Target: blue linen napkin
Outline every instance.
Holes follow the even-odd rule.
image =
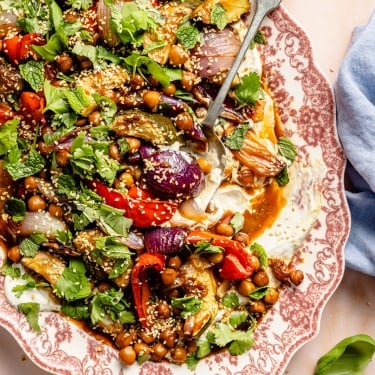
[[[374,11],[367,25],[356,28],[353,33],[352,42],[341,66],[335,86],[337,113],[337,123],[338,133],[348,160],[346,175],[348,181],[346,193],[351,214],[352,225],[347,245],[345,250],[346,266],[370,275],[375,276],[375,13]]]

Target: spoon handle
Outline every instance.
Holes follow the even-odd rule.
[[[255,13],[247,32],[236,57],[220,89],[214,101],[210,103],[208,111],[203,123],[204,124],[213,127],[217,119],[223,110],[223,103],[234,79],[251,42],[259,28],[262,21],[269,12],[274,9],[280,4],[281,0],[261,0],[257,1]]]

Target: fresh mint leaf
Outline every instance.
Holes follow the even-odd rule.
[[[296,147],[292,141],[288,138],[284,137],[279,137],[278,142],[279,153],[287,159],[292,162],[294,161],[296,156],[297,156],[297,151]]]
[[[26,212],[26,205],[24,201],[20,199],[14,198],[10,198],[12,199],[7,200],[5,204],[5,212],[11,215],[13,221],[17,222],[22,220],[25,218]]]
[[[224,7],[218,3],[217,3],[215,4],[214,4],[211,12],[210,19],[211,23],[216,25],[220,30],[223,30],[227,24],[227,22],[226,11]]]
[[[117,259],[115,263],[112,270],[108,276],[110,280],[111,279],[118,277],[123,274],[131,267],[132,263],[131,259],[130,258],[127,258],[123,259]]]
[[[200,254],[216,254],[224,252],[224,248],[219,246],[213,245],[210,242],[202,241],[194,245],[195,249],[195,253]]]
[[[32,149],[23,159],[24,160],[19,160],[15,162],[10,162],[8,158],[4,168],[7,170],[14,180],[18,180],[25,177],[31,176],[39,172],[44,168],[45,164],[45,160],[36,150]]]
[[[250,104],[248,105],[253,105],[259,100],[263,98],[263,93],[261,89],[261,81],[258,73],[254,72],[251,72],[246,75],[242,77],[240,82],[235,89],[235,93],[236,97],[241,105]]]
[[[199,30],[195,27],[189,24],[184,24],[180,26],[179,26],[177,30],[176,31],[176,35],[178,39],[178,40],[183,47],[183,48],[187,50],[192,49],[199,43],[202,41],[202,36]]]
[[[19,119],[15,118],[6,122],[2,125],[0,127],[0,156],[5,155],[17,145],[17,139],[18,131],[17,131],[19,123]]]
[[[93,2],[92,0],[67,0],[66,3],[67,5],[71,5],[73,9],[81,10],[86,10],[90,8],[92,6]]]
[[[32,47],[35,52],[41,57],[45,60],[49,62],[53,62],[57,55],[61,54],[67,46],[68,42],[67,35],[60,30],[51,36],[46,44],[41,46],[33,45]]]
[[[289,177],[288,168],[286,167],[284,167],[279,174],[275,177],[276,181],[277,182],[279,186],[284,186],[288,184],[290,180]]]
[[[198,298],[195,296],[187,296],[189,297],[173,298],[172,297],[171,305],[174,307],[182,310],[180,314],[182,318],[185,318],[191,315],[195,314],[200,310],[202,305],[202,301]]]
[[[96,239],[96,249],[100,250],[100,254],[109,258],[122,259],[129,258],[132,254],[127,246],[121,243],[116,237],[107,236],[105,237],[100,237]]]
[[[19,311],[25,315],[26,319],[34,331],[38,332],[42,332],[38,322],[38,318],[40,310],[40,307],[39,303],[29,302],[25,303],[21,303],[17,306]]]
[[[99,209],[96,213],[96,217],[111,236],[128,236],[129,230],[132,224],[132,220],[124,217],[124,211],[109,206],[104,204],[102,204]]]
[[[64,114],[69,113],[70,109],[69,105],[65,98],[65,93],[66,89],[61,88],[53,86],[48,80],[45,80],[44,85],[44,95],[46,99],[46,104],[45,111],[50,110],[55,113],[63,115]]]
[[[239,150],[242,148],[245,138],[247,132],[249,128],[249,124],[248,123],[244,123],[237,126],[237,127],[230,136],[225,139],[225,145],[229,148],[233,150]]]
[[[66,267],[62,274],[58,279],[54,287],[55,292],[58,297],[63,298],[68,301],[72,301],[86,298],[91,295],[91,290],[90,283],[87,277],[85,276],[86,270],[84,263],[78,259],[71,259],[68,267]]]
[[[20,72],[23,79],[28,82],[32,89],[37,92],[42,88],[44,81],[44,69],[43,62],[41,61],[30,60],[25,63],[19,65]]]

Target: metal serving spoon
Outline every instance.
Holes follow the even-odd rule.
[[[208,112],[202,123],[204,132],[208,140],[208,153],[212,155],[212,159],[209,154],[210,159],[214,160],[214,168],[218,173],[210,178],[206,182],[206,187],[202,193],[194,199],[196,205],[199,210],[205,211],[208,205],[216,191],[221,184],[226,166],[226,153],[225,148],[221,140],[216,134],[214,129],[216,120],[223,111],[223,103],[245,55],[255,35],[259,28],[261,23],[267,14],[272,10],[278,7],[282,0],[259,0],[255,2],[255,12],[253,18],[243,41],[236,57],[214,101],[209,104]]]

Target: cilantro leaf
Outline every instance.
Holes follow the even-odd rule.
[[[213,245],[210,242],[202,241],[194,245],[195,249],[195,253],[200,254],[216,254],[224,252],[224,248],[219,246]]]
[[[40,307],[39,303],[29,302],[27,303],[21,303],[17,306],[19,311],[25,315],[26,319],[34,331],[38,332],[42,332],[38,322],[38,316],[40,311]]]
[[[25,63],[19,65],[20,72],[23,79],[28,82],[32,89],[37,92],[42,88],[44,81],[44,69],[43,62],[41,61],[30,60]]]
[[[78,259],[71,259],[67,268],[66,267],[62,274],[58,279],[54,287],[54,290],[58,297],[64,298],[68,301],[72,301],[86,298],[91,295],[91,290],[90,283],[87,277],[85,276],[86,270],[84,263]]]
[[[231,355],[240,355],[244,353],[251,348],[254,342],[253,338],[251,337],[246,337],[246,339],[234,340],[229,346],[228,350]]]
[[[288,184],[290,180],[289,177],[288,168],[286,167],[284,167],[279,174],[275,177],[276,181],[277,182],[279,186],[284,186]]]
[[[39,247],[42,243],[47,242],[47,238],[43,233],[35,231],[30,236],[26,238],[21,241],[19,246],[21,254],[27,257],[34,257],[39,248]]]
[[[17,298],[21,297],[22,293],[27,290],[32,289],[43,287],[49,287],[49,284],[46,282],[38,282],[32,278],[32,276],[26,273],[22,276],[23,283],[15,286],[12,288],[12,292],[14,292]]]
[[[171,305],[176,308],[178,308],[182,310],[180,314],[182,318],[185,318],[191,315],[195,314],[200,310],[202,305],[202,301],[195,296],[187,296],[189,297],[173,298],[172,297]]]
[[[108,236],[103,237],[96,238],[96,249],[100,250],[101,255],[103,255],[109,258],[120,259],[129,258],[131,255],[129,248],[123,244],[117,239],[114,237]]]
[[[19,268],[13,266],[12,264],[8,263],[4,263],[3,268],[2,266],[1,274],[4,276],[8,276],[12,278],[13,279],[19,279],[21,276],[21,272]]]
[[[246,321],[248,317],[248,313],[244,311],[234,311],[230,316],[229,321],[230,325],[234,328],[236,328]]]
[[[17,144],[17,131],[19,123],[19,119],[15,118],[6,122],[2,125],[0,127],[0,156],[5,155],[6,155],[8,151],[14,148]]]
[[[71,317],[75,319],[82,320],[87,319],[90,317],[89,306],[84,304],[76,304],[66,303],[61,306],[61,311],[66,315]]]
[[[229,148],[233,150],[239,150],[242,148],[246,134],[249,128],[249,124],[248,123],[244,123],[237,126],[237,127],[230,136],[225,139],[225,145]]]
[[[251,72],[246,75],[242,77],[240,83],[236,86],[235,91],[236,98],[237,98],[241,105],[248,104],[253,105],[259,100],[263,98],[263,93],[261,89],[261,81],[257,72]]]

